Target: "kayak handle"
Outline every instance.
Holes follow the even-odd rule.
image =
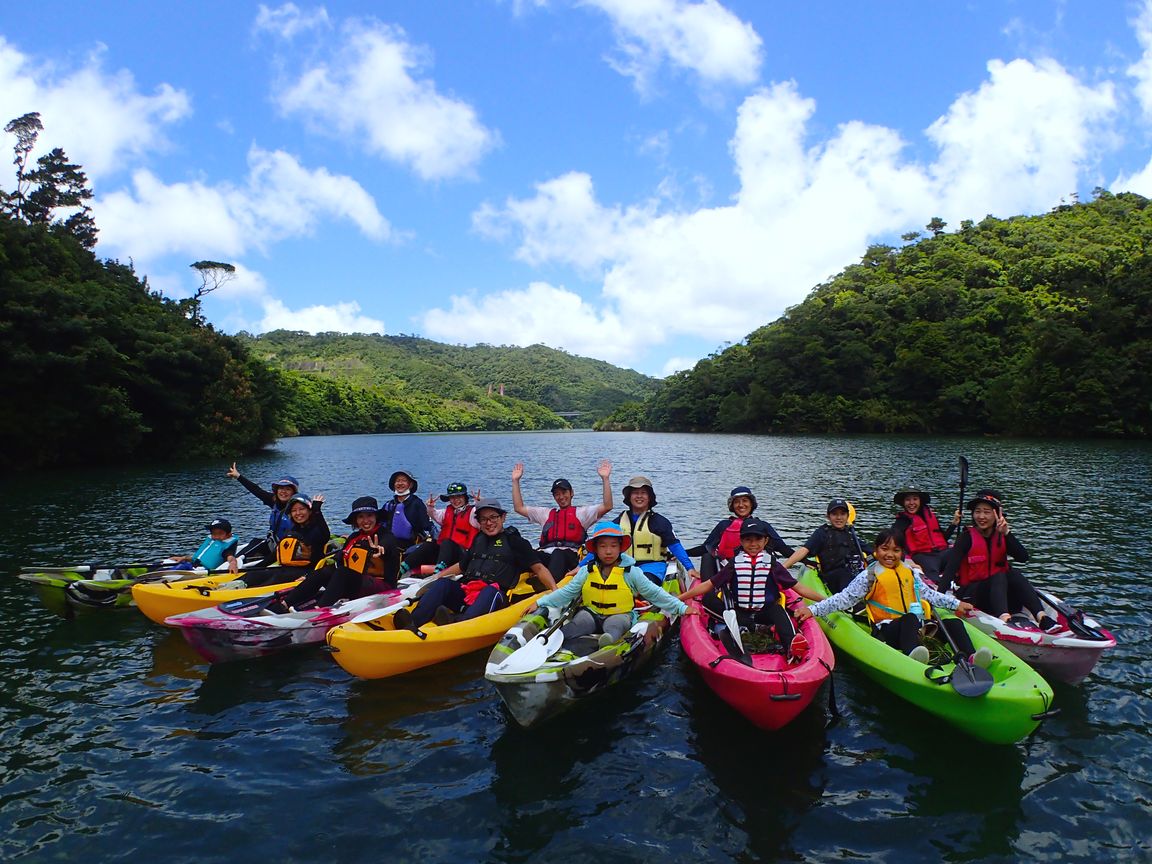
[[[1031,715],[1031,719],[1038,721],[1041,721],[1055,716],[1061,713],[1061,708],[1053,708],[1046,711],[1037,713]]]
[[[801,698],[802,694],[800,693],[783,693],[781,694],[770,694],[770,700],[774,702],[787,701],[795,701]]]

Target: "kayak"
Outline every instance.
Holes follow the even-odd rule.
[[[579,637],[568,642],[557,641],[556,650],[549,655],[547,647],[541,647],[541,656],[529,658],[529,664],[539,660],[532,668],[515,671],[513,654],[550,627],[544,609],[526,615],[507,631],[493,649],[487,661],[485,677],[492,682],[513,718],[521,727],[529,728],[573,707],[581,701],[627,678],[649,665],[673,628],[678,616],[668,616],[649,605],[622,640],[603,647],[599,645],[599,634]],[[677,562],[670,562],[662,587],[674,596],[683,590],[683,570]],[[559,609],[550,611],[559,618]]]
[[[1045,613],[1060,623],[1063,628],[1050,633],[1040,630],[1030,613],[1020,612],[1006,622],[995,616],[981,612],[966,620],[987,634],[1050,680],[1071,684],[1078,684],[1090,673],[1104,652],[1116,646],[1115,636],[1095,621],[1048,592],[1040,591]]]
[[[809,644],[808,654],[797,664],[789,664],[782,645],[776,652],[746,654],[747,663],[729,651],[729,646],[711,631],[710,620],[701,608],[701,615],[687,617],[681,622],[680,635],[681,648],[698,670],[707,685],[723,700],[760,729],[777,730],[790,722],[809,705],[835,666],[835,657],[829,641],[814,618],[801,623],[798,628]],[[800,598],[789,590],[784,594],[789,603]]]
[[[57,567],[36,565],[23,569],[18,578],[38,586],[39,595],[44,604],[54,611],[72,609],[111,609],[128,608],[134,604],[130,588],[140,582],[181,581],[193,579],[209,575],[205,568],[171,569],[175,563],[171,558],[158,561],[113,565],[85,564]],[[264,538],[257,538],[246,544],[237,553],[238,567],[243,570],[261,566],[267,562],[267,547]],[[218,570],[223,573],[228,568],[225,563]]]
[[[287,648],[323,644],[328,631],[360,614],[386,608],[401,596],[400,588],[389,591],[339,603],[334,606],[279,614],[261,608],[247,615],[233,611],[237,604],[229,603],[167,617],[163,623],[178,628],[189,644],[211,663],[253,659],[276,653]]]
[[[954,674],[959,682],[964,673],[946,659],[935,640],[924,640],[937,662],[926,665],[906,655],[871,635],[869,622],[845,612],[834,612],[818,620],[831,644],[854,659],[865,674],[900,697],[937,716],[975,738],[993,743],[1008,744],[1020,741],[1032,733],[1043,719],[1054,714],[1052,688],[1038,673],[995,640],[965,622],[975,648],[988,647],[994,658],[987,669],[993,685],[986,693],[973,697],[962,695],[951,682]],[[814,570],[806,568],[799,582],[827,597],[828,592]]]
[[[327,641],[338,664],[352,675],[367,679],[386,678],[428,666],[491,646],[525,613],[539,592],[529,580],[530,574],[525,573],[512,593],[512,602],[505,608],[475,618],[439,626],[430,622],[417,630],[395,629],[392,614],[364,623],[348,623],[334,627],[328,632]]]
[[[166,624],[166,618],[208,608],[236,599],[260,597],[293,587],[299,580],[295,571],[301,568],[283,568],[287,571],[283,583],[240,589],[221,588],[226,584],[235,580],[237,575],[225,572],[178,582],[164,581],[151,583],[137,582],[131,586],[131,596],[136,606],[150,619],[159,624]]]

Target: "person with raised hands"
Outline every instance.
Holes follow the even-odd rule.
[[[263,503],[270,508],[268,537],[269,557],[273,557],[276,545],[287,533],[291,526],[291,518],[289,514],[289,503],[292,497],[299,492],[299,484],[294,476],[286,474],[271,484],[271,492],[262,488],[241,474],[234,461],[225,475],[236,480]]]

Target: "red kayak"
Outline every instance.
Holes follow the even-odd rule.
[[[744,654],[747,664],[731,652],[727,644],[711,632],[709,626],[714,620],[694,601],[701,614],[681,617],[680,641],[683,650],[699,670],[708,686],[721,698],[758,727],[768,730],[779,729],[794,719],[812,700],[835,666],[835,658],[830,645],[814,618],[804,621],[799,628],[809,643],[809,651],[801,662],[789,664],[784,653]],[[789,590],[786,595],[790,603],[800,598]]]

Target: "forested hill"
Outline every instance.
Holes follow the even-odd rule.
[[[444,344],[413,336],[350,335],[330,333],[314,336],[300,332],[275,331],[256,337],[242,336],[254,355],[277,368],[365,388],[372,388],[403,398],[463,403],[489,402],[534,404],[567,415],[572,425],[589,426],[628,400],[644,399],[657,391],[658,380],[597,360],[572,355],[540,345],[526,347],[479,345],[470,347]],[[505,395],[499,398],[501,384]]]
[[[1143,196],[1098,191],[1090,203],[1062,205],[1044,216],[964,222],[953,234],[937,219],[928,225],[934,236],[905,235],[904,248],[878,245],[779,319],[753,332],[743,341],[666,380],[661,390],[643,406],[626,408],[604,425],[669,430],[927,432],[989,433],[1018,435],[1146,437],[1152,427],[1152,210]]]

